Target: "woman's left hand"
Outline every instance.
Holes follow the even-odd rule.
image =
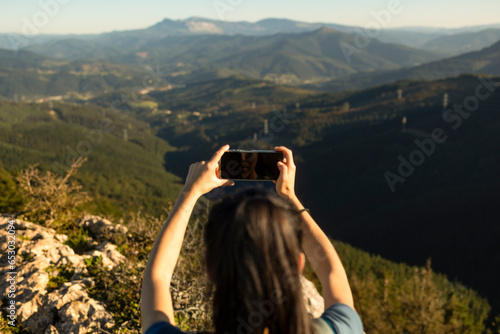
[[[193,192],[198,197],[199,197],[215,188],[222,186],[230,186],[234,185],[234,181],[220,179],[217,175],[218,163],[224,153],[229,149],[229,145],[225,145],[216,152],[209,161],[202,161],[191,164],[189,170],[184,187],[184,191]]]

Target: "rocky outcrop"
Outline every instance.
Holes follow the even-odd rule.
[[[15,300],[15,324],[20,324],[33,333],[73,333],[78,334],[100,332],[100,329],[109,329],[115,324],[112,315],[105,309],[104,304],[89,297],[86,288],[94,284],[93,280],[87,276],[87,272],[84,260],[86,256],[81,256],[74,253],[73,249],[63,243],[68,236],[59,235],[53,230],[34,224],[15,219],[13,223],[9,224],[10,217],[6,215],[0,215],[0,243],[7,246],[10,230],[16,241],[16,254],[14,268],[10,267],[7,251],[1,254],[0,261],[0,276],[7,277],[0,282],[0,290],[6,301]],[[64,273],[67,277],[67,282],[56,288],[51,287],[51,280]],[[15,298],[6,298],[12,290],[13,285],[15,290]],[[9,315],[6,305],[2,305],[2,311]],[[7,278],[16,277],[14,286]],[[100,251],[105,250],[107,246],[102,246]]]

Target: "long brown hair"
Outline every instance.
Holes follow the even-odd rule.
[[[301,250],[301,224],[299,215],[294,211],[290,203],[271,193],[253,189],[225,198],[211,208],[205,230],[206,258],[207,270],[215,288],[213,300],[214,323],[217,334],[235,333],[260,334],[267,328],[270,334],[313,334],[312,322],[305,309],[301,286],[298,260]]]

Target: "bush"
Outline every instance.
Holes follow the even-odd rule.
[[[81,214],[80,207],[83,203],[89,201],[89,197],[86,192],[81,191],[82,187],[77,183],[67,181],[70,177],[82,164],[87,159],[79,159],[74,162],[64,178],[60,177],[49,171],[43,173],[34,166],[29,167],[16,177],[16,179],[25,196],[26,202],[21,218],[49,227],[55,222],[58,222],[60,226],[69,221],[73,221]]]
[[[135,333],[140,333],[140,317],[139,306],[141,286],[141,282],[140,278],[142,274],[143,266],[141,265],[129,263],[120,264],[111,271],[104,267],[102,263],[102,257],[96,258],[86,258],[86,263],[89,274],[95,281],[95,286],[89,289],[89,296],[101,301],[106,305],[106,309],[113,314],[116,323],[115,328],[116,332]]]
[[[71,278],[75,272],[75,270],[70,263],[66,264],[59,267],[56,267],[52,265],[45,269],[46,272],[49,273],[49,281],[47,286],[47,290],[49,293],[60,288],[65,282],[69,282]]]

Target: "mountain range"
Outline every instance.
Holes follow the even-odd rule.
[[[0,50],[0,96],[13,99],[15,93],[21,96],[65,95],[69,93],[96,94],[117,89],[131,88],[140,84],[148,73],[145,67],[151,64],[159,64],[166,81],[179,85],[202,80],[210,80],[233,75],[243,75],[250,78],[270,80],[280,83],[300,85],[305,88],[328,91],[341,91],[347,89],[358,89],[404,79],[423,79],[430,80],[455,76],[464,73],[500,74],[500,41],[484,49],[441,60],[438,55],[396,44],[383,43],[374,39],[364,49],[349,49],[355,46],[355,34],[349,34],[323,27],[314,31],[295,34],[278,34],[266,36],[219,35],[171,36],[152,42],[141,42],[142,47],[130,45],[127,50],[82,39],[54,40],[19,51]]]
[[[12,34],[0,34],[0,48],[9,49],[16,49],[45,43],[52,40],[75,38],[86,39],[106,44],[110,43],[115,46],[118,42],[123,46],[131,40],[136,42],[140,40],[147,41],[164,38],[169,36],[211,34],[228,35],[270,35],[278,33],[297,33],[316,30],[322,27],[326,27],[348,33],[362,32],[364,28],[330,23],[311,23],[282,19],[271,18],[253,22],[231,22],[194,17],[183,20],[176,20],[166,19],[147,28],[125,31],[116,31],[94,35],[31,35],[27,36]],[[437,40],[441,48],[438,52],[447,55],[456,55],[462,48],[464,43],[459,44],[449,53],[447,42],[447,37],[451,37],[451,44],[458,39],[464,41],[468,38],[467,34],[480,32],[489,29],[500,30],[500,24],[487,25],[458,28],[435,28],[419,27],[387,28],[379,30],[376,38],[384,42],[403,44],[412,47],[421,47],[430,42],[428,51],[433,51],[433,40]],[[490,38],[480,36],[481,41],[476,50],[494,43]],[[472,51],[471,48],[464,51]]]
[[[432,62],[409,68],[404,68],[392,71],[382,71],[371,73],[363,73],[334,80],[316,85],[305,85],[304,88],[317,88],[328,91],[342,91],[348,89],[358,89],[406,79],[432,80],[456,76],[463,73],[480,73],[490,75],[500,75],[500,41],[480,51],[476,51],[453,57]]]
[[[199,80],[209,80],[232,75],[243,75],[250,78],[269,80],[282,84],[302,85],[306,88],[325,90],[355,89],[406,78],[423,79],[444,78],[466,72],[495,74],[498,67],[495,60],[497,44],[490,46],[500,39],[500,26],[495,25],[453,29],[408,28],[382,29],[372,39],[367,37],[361,28],[335,24],[309,23],[280,19],[268,19],[256,22],[229,22],[197,18],[183,20],[164,20],[148,28],[91,35],[43,35],[24,38],[27,44],[15,54],[0,51],[0,96],[12,98],[14,91],[19,95],[63,95],[69,92],[88,93],[133,87],[145,74],[144,66],[161,66],[166,79],[175,84],[183,84]],[[68,68],[80,68],[89,62],[93,68],[114,68],[99,76]],[[0,33],[0,47],[8,48],[16,36]]]
[[[404,66],[412,66],[438,59],[437,55],[395,44],[384,43],[374,40],[364,48],[357,49],[351,56],[349,47],[355,47],[355,35],[345,33],[327,28],[321,28],[314,31],[295,34],[276,34],[268,36],[245,36],[241,35],[231,36],[206,35],[196,36],[172,36],[143,46],[140,53],[131,53],[115,59],[130,64],[158,63],[163,64],[188,64],[195,67],[208,66],[231,69],[248,76],[261,79],[274,76],[288,75],[301,81],[340,77],[359,72],[400,68]]]
[[[324,27],[314,31],[291,34],[280,33],[266,36],[218,35],[171,36],[149,42],[141,41],[136,45],[130,44],[125,48],[99,43],[86,39],[79,40],[75,38],[51,41],[16,51],[2,50],[0,55],[0,95],[11,99],[14,94],[31,96],[46,95],[65,95],[72,92],[81,94],[101,92],[137,86],[147,73],[145,67],[152,64],[159,65],[169,81],[181,84],[204,77],[210,79],[233,74],[291,84],[328,80],[363,72],[391,70],[418,65],[439,58],[431,53],[396,44],[383,43],[374,39],[365,47],[350,55],[349,50],[355,43],[355,35]]]

